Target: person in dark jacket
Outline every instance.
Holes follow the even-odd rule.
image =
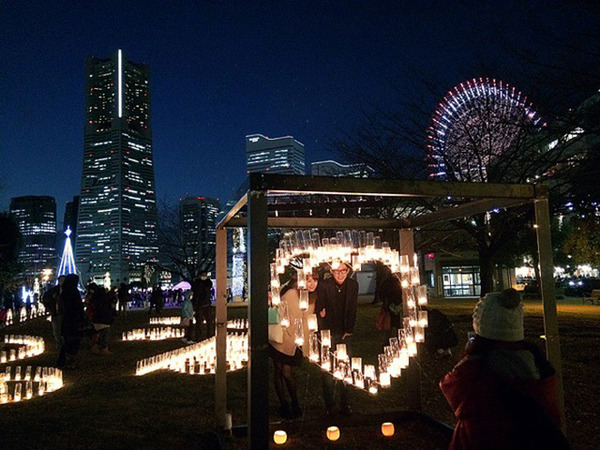
[[[202,271],[192,284],[192,293],[193,291],[192,301],[194,309],[194,315],[196,320],[195,327],[195,335],[196,341],[201,341],[201,334],[202,324],[206,322],[206,338],[210,337],[214,335],[214,313],[212,303],[212,283],[206,271]]]
[[[553,368],[536,346],[524,341],[523,310],[518,291],[508,289],[502,292],[490,293],[476,305],[473,317],[473,325],[476,335],[468,345],[464,357],[439,384],[458,420],[449,449],[564,449],[570,447],[560,430],[562,416],[557,395],[557,376]]]
[[[52,326],[53,336],[57,347],[60,347],[62,339],[61,336],[61,322],[62,318],[58,311],[58,307],[59,295],[66,275],[60,275],[55,286],[49,288],[42,296],[42,303],[47,311],[50,315]]]
[[[331,350],[335,352],[337,344],[345,343],[347,347],[347,353],[351,356],[350,339],[353,333],[356,317],[358,301],[358,283],[348,276],[350,269],[347,264],[341,262],[332,266],[331,271],[332,277],[322,282],[319,295],[316,301],[315,311],[319,320],[319,330],[329,329],[331,333]],[[331,374],[322,372],[322,385],[325,404],[328,416],[334,412],[335,402],[335,388],[336,382]],[[343,382],[339,382],[340,396],[340,405],[342,414],[351,414],[347,389]]]
[[[157,315],[161,315],[160,314],[164,305],[164,294],[160,284],[153,285],[152,291],[149,298],[150,307],[149,308],[149,315],[151,314],[153,306],[154,307]]]
[[[61,333],[62,339],[62,343],[57,363],[58,367],[74,368],[74,359],[79,349],[81,338],[81,329],[85,321],[84,309],[80,293],[78,289],[78,276],[74,274],[69,274],[65,278],[58,300],[58,313],[62,315]]]
[[[116,312],[114,308],[114,304],[110,292],[108,292],[103,288],[98,288],[91,298],[92,308],[92,321],[97,337],[94,344],[91,349],[91,353],[99,355],[106,355],[110,354],[108,347],[108,338],[111,324],[113,323]]]

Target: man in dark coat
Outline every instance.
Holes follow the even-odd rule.
[[[315,311],[319,319],[319,329],[329,329],[331,333],[331,351],[335,351],[338,343],[346,343],[348,355],[350,355],[350,340],[355,324],[358,300],[358,284],[355,280],[348,277],[350,268],[343,262],[336,266],[332,266],[331,272],[332,277],[321,283],[319,295],[316,301]],[[335,380],[331,374],[322,372],[322,385],[325,404],[328,415],[333,412],[335,404],[334,394],[335,390]],[[348,391],[344,383],[340,381],[340,407],[343,414],[351,414],[348,399]]]
[[[214,335],[214,319],[212,301],[212,282],[208,276],[206,271],[202,271],[192,284],[192,302],[194,309],[194,316],[196,321],[195,328],[195,336],[196,340],[200,340],[202,323],[206,321],[206,338],[210,337]]]

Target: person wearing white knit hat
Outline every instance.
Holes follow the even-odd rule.
[[[501,292],[488,293],[476,305],[473,315],[473,328],[476,334],[472,342],[467,345],[464,356],[454,368],[439,384],[458,420],[449,449],[565,449],[570,447],[561,431],[561,413],[557,395],[557,377],[556,373],[541,351],[534,345],[524,341],[524,314],[520,295],[515,289],[507,289]]]
[[[488,293],[485,298],[479,301],[475,308],[473,316],[473,326],[474,330],[478,335],[488,339],[510,342],[516,342],[524,339],[523,312],[520,295],[516,290],[511,288],[500,292]]]

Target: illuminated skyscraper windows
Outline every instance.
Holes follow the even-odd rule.
[[[156,201],[155,197],[150,104],[149,66],[130,62],[122,51],[118,49],[110,59],[88,58],[86,65],[86,109],[83,166],[76,246],[76,263],[85,281],[102,281],[108,271],[114,283],[123,281],[128,282],[141,280],[144,264],[157,261],[158,251],[156,232]]]

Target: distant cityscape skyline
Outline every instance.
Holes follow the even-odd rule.
[[[597,29],[597,8],[554,2],[449,3],[407,5],[400,2],[339,4],[318,2],[307,8],[306,4],[209,2],[127,2],[116,9],[112,3],[101,1],[72,4],[68,12],[59,4],[45,1],[33,8],[22,2],[3,3],[1,102],[3,114],[0,121],[0,209],[8,209],[10,198],[25,195],[50,195],[56,198],[59,218],[66,202],[79,192],[85,87],[84,62],[91,54],[102,58],[120,48],[134,59],[152,66],[153,145],[157,200],[172,203],[191,194],[219,198],[224,205],[246,177],[244,137],[253,133],[274,136],[292,135],[305,145],[306,163],[329,159],[344,163],[331,147],[332,140],[354,130],[368,111],[401,109],[404,99],[410,99],[418,80],[430,81],[442,94],[464,80],[481,76],[496,76],[528,93],[532,102],[538,104],[532,84],[524,75],[517,53],[530,51],[543,61],[560,62],[561,39],[573,48],[586,48],[590,31]],[[438,98],[424,101],[422,107],[433,114]],[[551,45],[551,36],[557,34],[560,45]]]

